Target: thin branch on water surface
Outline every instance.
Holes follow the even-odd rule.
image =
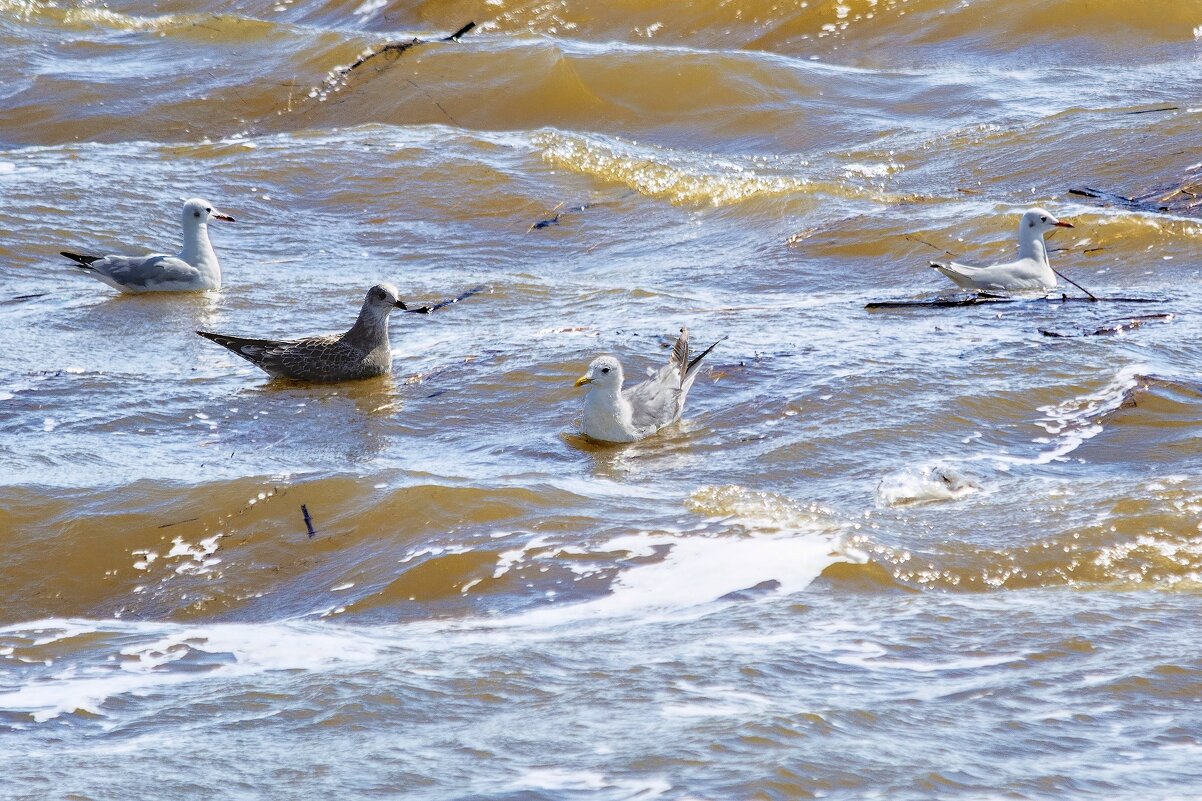
[[[432,305],[404,309],[402,310],[409,313],[428,314],[457,303],[468,298],[485,291],[488,287],[481,285],[470,289],[453,298],[446,299]]]
[[[1071,338],[1110,335],[1122,333],[1137,329],[1147,322],[1160,321],[1169,322],[1176,316],[1172,313],[1159,313],[1157,314],[1145,315],[1109,322],[1091,331],[1081,330],[1074,333],[1064,333],[1048,329],[1038,329],[1043,336],[1054,338]]]
[[[424,40],[416,37],[407,42],[389,43],[358,59],[348,67],[343,69],[341,74],[345,76],[368,61],[382,54],[391,52],[399,54],[403,53],[411,48],[421,44],[427,43],[432,40]],[[451,35],[435,41],[448,42],[458,42],[461,37],[473,29],[477,25],[474,21],[468,23]]]
[[[881,301],[870,302],[865,305],[865,309],[936,308],[1018,303],[1052,303],[1059,304],[1074,302],[1100,303],[1104,302],[1142,304],[1167,302],[1162,298],[1124,297],[1097,297],[1091,298],[1062,295],[1054,297],[1044,297],[1026,298],[997,295],[979,295],[957,298],[941,298],[913,300]]]
[[[1074,286],[1089,296],[1090,301],[1097,301],[1098,299],[1094,294],[1059,271],[1054,268],[1051,268],[1056,275]]]

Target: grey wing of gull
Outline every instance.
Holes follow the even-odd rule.
[[[624,395],[632,408],[632,421],[635,426],[641,428],[652,426],[657,429],[675,421],[683,410],[684,382],[689,361],[688,331],[683,329],[675,344],[669,362],[644,382],[624,390]]]
[[[122,285],[138,288],[148,288],[154,285],[176,283],[188,283],[196,281],[200,274],[198,270],[177,257],[159,254],[140,257],[107,256],[90,264],[91,268]]]
[[[666,366],[644,382],[624,390],[623,394],[632,407],[632,423],[639,429],[651,426],[657,429],[674,421],[680,415],[682,394],[678,371]]]
[[[345,341],[341,334],[306,338],[289,344],[271,356],[281,375],[307,381],[329,382],[368,377],[381,374],[381,369],[369,363],[367,352]]]

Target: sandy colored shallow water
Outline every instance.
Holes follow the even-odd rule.
[[[1198,172],[1202,10],[1189,2],[869,0],[797,3],[538,2],[57,4],[0,0],[0,672],[0,798],[828,799],[1172,799],[1202,794],[1202,658],[1198,657],[1202,508],[1202,295],[1197,254],[1202,225],[1179,199],[1169,215],[1099,204],[1067,191],[1088,186],[1131,196],[1163,190]],[[421,304],[483,285],[488,290],[435,315],[393,318],[394,377],[328,388],[275,383],[192,331],[284,336],[346,328],[367,286],[384,279]],[[1018,211],[1043,204],[1078,226],[1051,239],[1054,265],[1099,294],[1162,299],[1147,306],[1032,303],[951,309],[865,310],[869,300],[929,298],[949,287],[924,264],[943,249],[983,261],[1009,253]],[[684,422],[650,441],[616,449],[577,439],[580,396],[571,383],[596,353],[616,352],[634,376],[660,360],[684,323],[700,345],[726,336],[692,391]],[[227,287],[207,295],[123,297],[69,268],[59,249],[174,249],[179,201],[199,194],[240,220],[211,230]],[[479,26],[458,43],[431,43],[340,70],[384,42],[442,38],[471,19]],[[1052,338],[1151,313],[1169,315],[1115,335]]]

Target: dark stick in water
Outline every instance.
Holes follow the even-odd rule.
[[[1086,294],[1092,302],[1099,300],[1093,293],[1070,279],[1058,270],[1054,268],[1050,268],[1058,276],[1074,286]],[[941,249],[927,241],[911,235],[904,235],[904,238],[921,243],[936,250],[940,250],[946,255],[953,258],[957,258],[957,255],[949,251]],[[869,308],[875,307],[870,304]]]
[[[389,52],[402,53],[411,48],[429,42],[416,37],[407,42],[388,43],[381,47],[358,59],[348,67],[341,71],[341,75],[346,75],[376,56]],[[475,27],[475,22],[469,22],[454,33],[437,41],[450,42],[458,42],[460,38]]]
[[[1091,300],[1096,302],[1098,299],[1094,294],[1059,271],[1054,268],[1051,268],[1056,275],[1074,286],[1086,294]]]
[[[428,314],[459,302],[484,291],[486,287],[482,285],[470,289],[460,294],[459,296],[441,301],[433,305],[402,309],[403,311],[411,313]]]
[[[302,503],[301,510],[303,515],[303,519],[307,528],[307,532],[310,539],[314,537],[316,532],[312,524],[312,519],[306,505]]]

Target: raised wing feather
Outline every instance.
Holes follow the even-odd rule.
[[[689,366],[689,341],[687,328],[682,328],[668,362],[648,380],[624,390],[623,395],[632,406],[632,421],[635,426],[641,428],[652,426],[657,429],[676,420],[682,412],[685,390],[684,384]]]

